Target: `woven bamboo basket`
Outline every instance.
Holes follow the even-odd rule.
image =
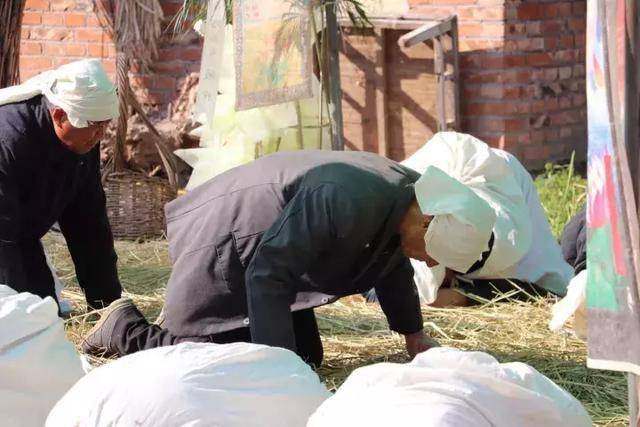
[[[105,178],[104,187],[106,198],[107,212],[110,222],[114,238],[135,240],[156,238],[161,236],[165,233],[166,227],[164,215],[164,205],[176,197],[176,191],[168,180],[156,177],[149,177],[144,174],[131,171],[112,172]]]

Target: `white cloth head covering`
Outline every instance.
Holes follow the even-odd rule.
[[[496,214],[486,201],[481,198],[465,185],[448,175],[436,166],[428,166],[422,176],[415,184],[415,191],[418,204],[423,214],[434,216],[425,233],[426,253],[439,263],[457,272],[466,273],[472,265],[482,257],[482,253],[489,248],[488,244],[496,218]]]
[[[70,122],[74,127],[83,128],[88,126],[88,121],[101,121],[110,120],[118,117],[118,98],[115,87],[104,70],[99,59],[87,59],[66,64],[56,69],[44,72],[28,80],[22,84],[0,89],[0,105],[23,101],[38,95],[43,94],[49,102],[63,109],[67,115]]]

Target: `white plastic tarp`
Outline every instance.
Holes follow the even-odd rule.
[[[450,348],[437,347],[418,355],[410,364],[381,363],[357,369],[347,379],[334,396],[321,405],[309,420],[307,427],[325,427],[358,426],[377,427],[400,426],[442,427],[548,427],[552,426],[575,427],[591,427],[591,420],[580,402],[567,392],[530,366],[519,362],[502,364],[488,354],[479,352],[466,352]]]
[[[187,426],[250,427],[302,427],[313,412],[330,394],[320,382],[316,374],[294,353],[284,349],[245,343],[224,344],[185,343],[177,345],[139,352],[95,369],[75,385],[53,409],[46,423],[47,427],[79,426],[88,427],[108,426],[139,427]]]
[[[5,285],[0,285],[0,424],[4,427],[42,427],[50,410],[61,397],[84,375],[83,364],[80,357],[70,342],[66,339],[62,320],[58,316],[58,306],[50,296],[44,299],[29,293],[18,293]]]

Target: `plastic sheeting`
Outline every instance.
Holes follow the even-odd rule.
[[[7,427],[42,427],[49,412],[58,400],[84,375],[83,362],[71,343],[65,337],[63,322],[57,315],[58,307],[55,301],[49,297],[43,299],[29,293],[18,293],[6,286],[0,284],[0,425]]]
[[[184,343],[178,345],[139,352],[93,370],[73,387],[55,407],[47,420],[46,427],[78,426],[89,427],[105,426],[142,427],[184,426],[251,427],[300,427],[305,425],[308,418],[330,394],[320,382],[316,374],[294,353],[284,349],[245,343],[224,344]]]
[[[313,97],[297,101],[240,111],[235,110],[236,89],[235,72],[233,60],[233,40],[232,27],[227,25],[224,40],[224,46],[219,74],[218,91],[212,118],[202,113],[197,120],[204,125],[195,132],[201,135],[200,148],[175,150],[176,154],[194,169],[186,189],[190,190],[225,171],[265,155],[279,151],[305,149],[323,149],[330,148],[330,132],[327,105],[320,106],[320,84],[317,78],[312,77],[312,87]],[[320,119],[322,113],[322,126]]]
[[[309,420],[307,427],[330,427],[353,426],[381,427],[396,426],[447,427],[526,427],[541,426],[586,427],[592,425],[589,416],[578,400],[533,368],[523,363],[511,363],[501,364],[487,353],[463,351],[439,347],[420,354],[409,364],[381,363],[357,369],[348,378],[335,395],[322,404]]]

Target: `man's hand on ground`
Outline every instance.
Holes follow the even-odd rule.
[[[412,359],[418,354],[427,350],[433,347],[439,346],[438,342],[427,336],[423,330],[416,333],[405,335],[406,347],[407,351],[409,355]]]

